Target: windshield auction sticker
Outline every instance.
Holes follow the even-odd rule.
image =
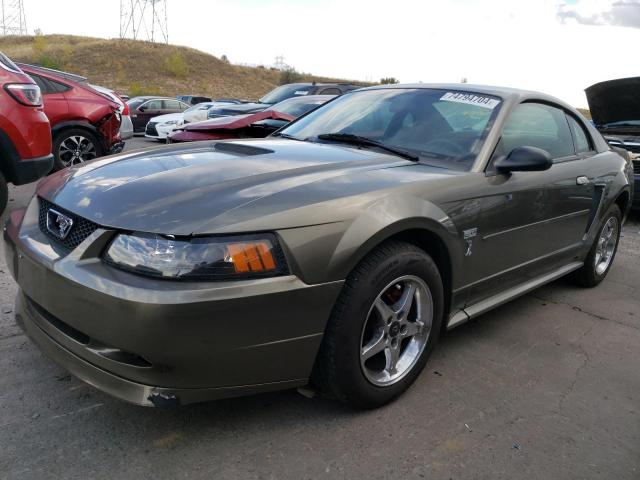
[[[468,93],[454,92],[446,92],[439,100],[445,101],[461,103],[479,106],[490,109],[494,109],[500,102],[500,100],[494,98],[481,96]]]

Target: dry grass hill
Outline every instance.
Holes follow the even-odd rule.
[[[174,96],[180,94],[197,94],[215,97],[233,97],[256,99],[281,83],[282,72],[268,68],[237,66],[211,55],[192,48],[130,40],[106,39],[60,35],[41,35],[43,36],[0,37],[0,50],[16,61],[38,64],[86,76],[91,83],[105,86],[132,96],[146,94]],[[302,73],[300,81],[333,81],[337,80]]]

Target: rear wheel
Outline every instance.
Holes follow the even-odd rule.
[[[94,159],[104,154],[102,146],[95,135],[87,130],[79,129],[68,129],[60,132],[55,136],[53,145],[54,161],[54,170],[58,170],[81,163]]]
[[[442,322],[443,308],[443,290],[441,278],[434,261],[421,249],[403,242],[390,242],[378,248],[364,259],[348,277],[330,318],[316,363],[312,380],[313,385],[331,396],[357,407],[370,408],[384,405],[405,391],[420,373],[436,343]]]
[[[0,174],[0,216],[4,211],[8,202],[8,188],[7,181],[1,171]]]
[[[621,230],[622,215],[618,206],[614,204],[609,209],[604,217],[597,235],[582,267],[574,273],[573,277],[576,283],[585,287],[592,287],[598,285],[606,276],[611,267],[614,258],[617,251]]]

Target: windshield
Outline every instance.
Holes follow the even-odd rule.
[[[132,99],[131,99],[126,102],[130,109],[135,109],[142,104],[145,100],[145,99],[138,98],[134,98]]]
[[[297,85],[285,85],[278,87],[267,94],[260,99],[258,103],[274,104],[289,98],[298,96],[307,95],[315,88],[313,85]]]
[[[422,88],[412,89],[394,88],[360,91],[347,94],[320,108],[282,130],[282,134],[305,140],[317,141],[319,134],[345,134],[361,136],[417,155],[427,163],[457,169],[470,169],[502,102],[496,97],[465,92]]]
[[[334,96],[325,96],[321,99],[316,98],[312,100],[306,101],[306,99],[296,98],[287,99],[269,108],[272,110],[290,115],[294,117],[298,117],[307,112],[323,104],[329,100],[336,97]]]

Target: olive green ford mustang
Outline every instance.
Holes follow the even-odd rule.
[[[457,84],[374,87],[339,96],[266,139],[195,143],[110,157],[58,172],[42,182],[28,208],[11,213],[5,232],[7,263],[20,288],[15,312],[18,324],[47,355],[79,378],[119,398],[142,405],[165,406],[307,385],[358,407],[378,407],[402,393],[419,375],[442,332],[568,273],[582,286],[595,287],[610,270],[631,196],[632,168],[575,109],[549,96],[531,92]]]

